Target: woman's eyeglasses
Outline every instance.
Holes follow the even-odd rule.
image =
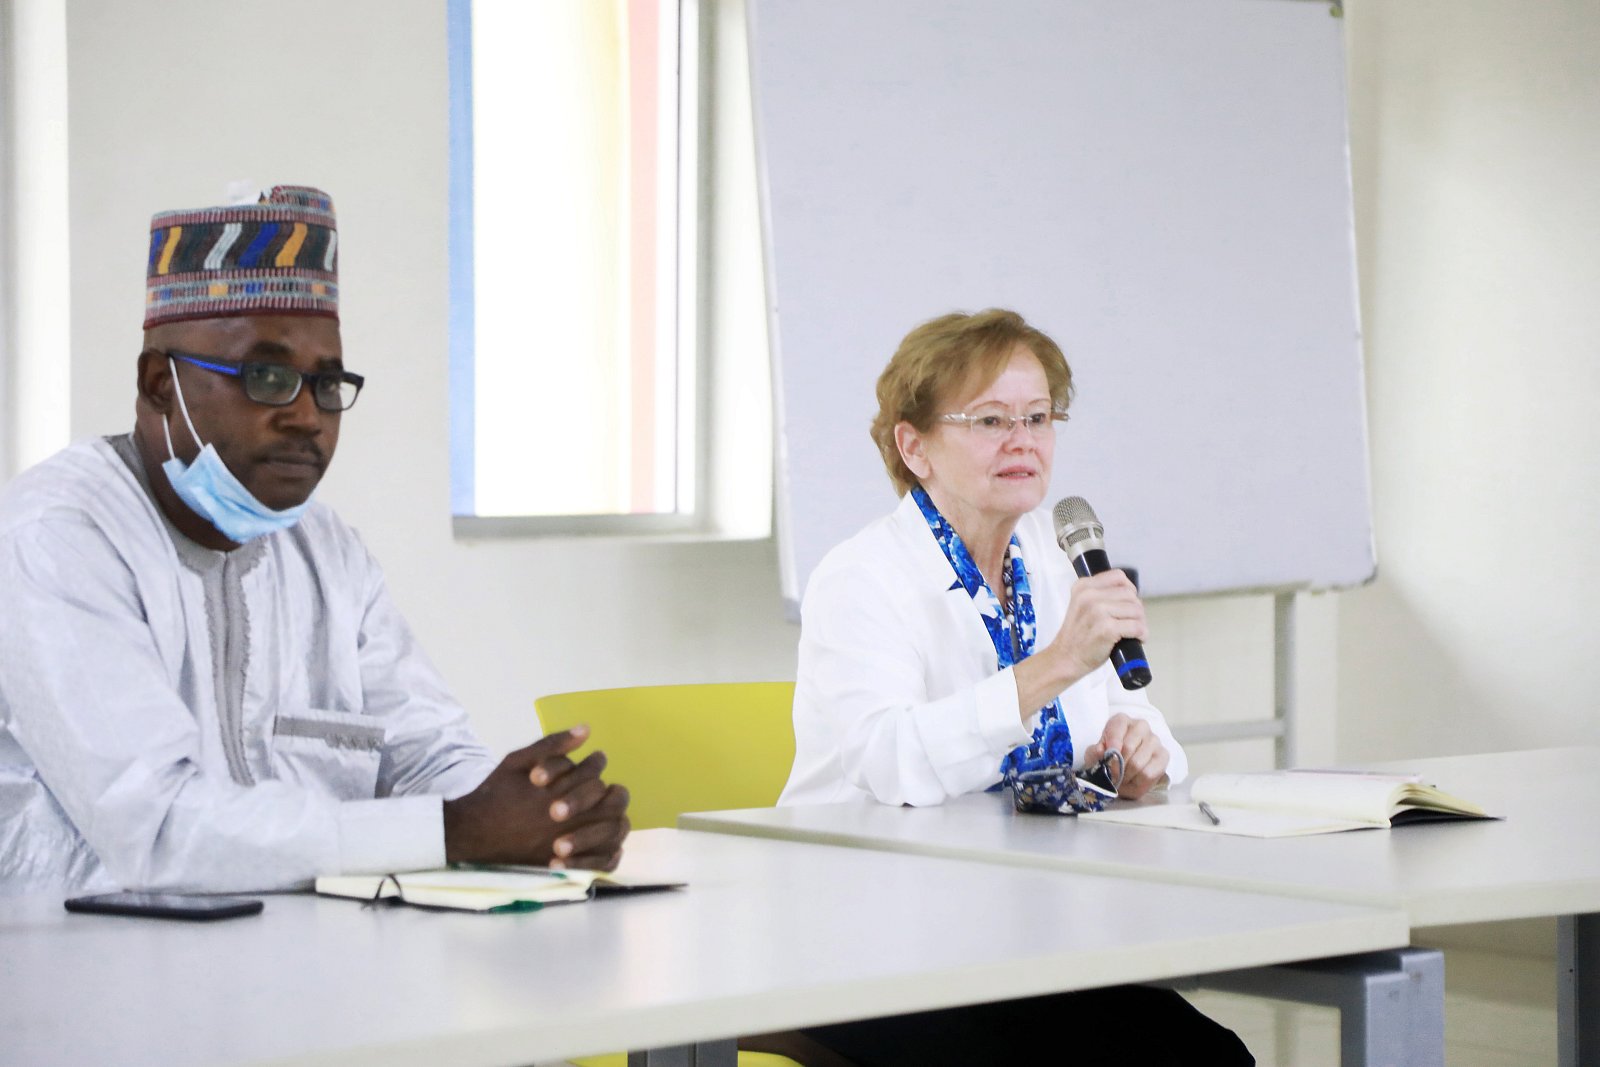
[[[1018,415],[997,411],[987,411],[976,413],[952,413],[939,416],[938,421],[954,424],[964,424],[972,433],[997,441],[1007,439],[1020,424],[1033,436],[1041,437],[1053,431],[1056,423],[1066,423],[1069,418],[1068,413],[1045,409]]]

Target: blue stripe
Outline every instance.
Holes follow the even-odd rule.
[[[236,377],[243,374],[242,366],[218,363],[174,350],[169,350],[167,354],[174,359],[220,373]]]
[[[1117,673],[1119,677],[1123,676],[1132,670],[1139,668],[1148,668],[1148,664],[1146,660],[1142,659],[1126,661],[1121,667],[1117,668]]]
[[[267,248],[279,229],[279,224],[274,222],[263,223],[260,230],[238,259],[237,265],[242,268],[255,267],[259,258]]]

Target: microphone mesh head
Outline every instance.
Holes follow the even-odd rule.
[[[1053,510],[1054,523],[1058,532],[1069,526],[1092,524],[1099,525],[1096,514],[1084,498],[1077,496],[1070,496],[1058,501]]]
[[[1093,547],[1103,548],[1104,532],[1092,508],[1082,497],[1074,496],[1061,499],[1053,508],[1053,520],[1057,541],[1061,548],[1075,555],[1078,550]]]

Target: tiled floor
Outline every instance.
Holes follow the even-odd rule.
[[[1538,1067],[1556,1062],[1554,966],[1552,960],[1451,948],[1446,953],[1446,1062],[1452,1067]],[[1187,995],[1204,1012],[1236,1030],[1264,1067],[1339,1067],[1338,1013],[1333,1009],[1304,1006],[1201,990]]]

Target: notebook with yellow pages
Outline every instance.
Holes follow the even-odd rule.
[[[1259,773],[1200,775],[1190,786],[1188,803],[1175,794],[1165,803],[1117,804],[1103,811],[1079,816],[1093,821],[1161,827],[1262,838],[1296,836],[1388,827],[1426,821],[1495,819],[1475,803],[1451,795],[1421,781],[1419,776],[1328,770],[1291,770]]]
[[[552,870],[547,868],[485,865],[463,865],[440,869],[412,871],[385,875],[351,875],[318,877],[315,881],[316,893],[372,901],[392,900],[423,907],[484,912],[523,911],[536,910],[550,904],[578,902],[599,895],[683,887],[683,882],[646,881],[590,870]]]

